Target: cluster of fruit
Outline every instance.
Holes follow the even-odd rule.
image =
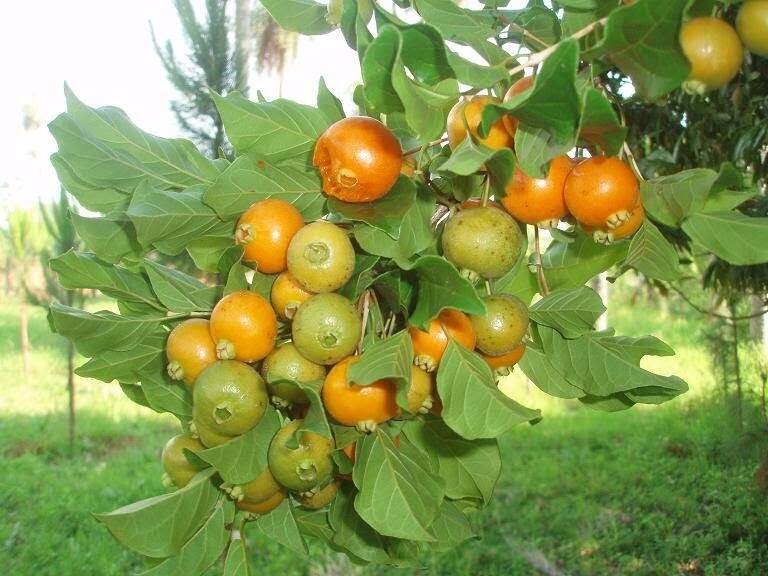
[[[759,56],[768,56],[768,0],[748,0],[740,6],[735,23],[735,28],[721,18],[710,16],[703,16],[691,19],[683,24],[680,33],[680,43],[683,51],[691,66],[691,73],[683,87],[690,92],[701,94],[721,88],[733,80],[741,68],[744,48]]]
[[[561,220],[572,218],[599,244],[609,244],[615,240],[626,238],[635,233],[643,223],[645,213],[640,200],[638,179],[632,169],[622,160],[616,157],[597,156],[581,161],[562,155],[552,160],[548,172],[544,178],[531,177],[518,167],[506,187],[506,195],[499,200],[508,213],[519,222],[545,228],[555,228]],[[485,136],[479,135],[479,129],[485,107],[500,102],[491,96],[480,95],[457,103],[448,116],[448,136],[450,147],[455,148],[465,139],[468,132],[480,143],[491,149],[513,148],[518,121],[511,115],[504,116],[493,124]],[[535,78],[528,75],[511,86],[502,101],[507,102],[531,89]],[[455,262],[451,252],[447,249],[445,257]]]

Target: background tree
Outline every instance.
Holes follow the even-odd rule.
[[[47,240],[44,229],[40,221],[33,212],[19,208],[15,208],[8,215],[7,226],[3,231],[3,235],[10,274],[13,279],[13,290],[19,298],[19,337],[23,368],[23,374],[26,382],[29,378],[29,352],[30,346],[28,328],[28,306],[25,294],[25,284],[29,281],[28,277],[40,253],[45,247]]]
[[[62,187],[58,201],[47,204],[40,204],[39,209],[46,229],[52,241],[50,246],[42,250],[39,256],[42,265],[44,284],[40,290],[27,289],[30,299],[37,305],[47,308],[55,301],[70,307],[83,307],[84,295],[82,290],[69,290],[62,287],[58,282],[55,275],[48,266],[50,259],[81,247],[72,219],[72,214],[77,209],[70,201],[66,192]],[[70,449],[74,446],[76,434],[76,389],[74,369],[75,351],[72,341],[66,341],[68,409],[68,430]]]
[[[205,0],[205,22],[198,21],[190,0],[173,0],[185,36],[188,52],[184,60],[179,59],[171,42],[167,41],[161,46],[150,23],[153,43],[172,84],[180,94],[179,98],[171,102],[171,108],[184,132],[211,157],[218,157],[222,149],[226,151],[226,147],[222,122],[210,95],[211,90],[221,94],[236,90],[244,91],[247,87],[246,67],[249,59],[238,56],[239,47],[250,44],[240,36],[233,48],[231,40],[232,25],[227,13],[228,0]],[[238,74],[238,63],[242,70]]]
[[[296,56],[299,38],[299,33],[287,30],[279,25],[264,7],[259,3],[254,12],[254,28],[256,48],[256,70],[261,73],[273,74],[277,77],[278,85],[278,95],[282,97],[286,68]]]

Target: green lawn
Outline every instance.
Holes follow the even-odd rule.
[[[538,575],[534,565],[549,561],[566,574],[713,575],[756,575],[768,573],[768,512],[765,495],[756,489],[755,472],[768,450],[768,440],[753,397],[749,397],[745,431],[739,432],[724,406],[715,400],[717,392],[707,351],[702,347],[704,320],[682,307],[671,321],[651,302],[640,302],[634,307],[617,297],[611,321],[621,334],[656,333],[678,349],[676,358],[649,359],[648,366],[663,373],[677,372],[688,380],[693,392],[669,405],[606,415],[547,398],[530,389],[519,375],[504,384],[520,400],[544,409],[546,417],[538,426],[517,428],[502,440],[505,467],[493,503],[481,517],[481,538],[449,554],[422,558],[422,569],[357,568],[325,550],[314,548],[309,558],[300,558],[273,544],[255,539],[251,543],[255,574],[272,575],[368,574]],[[165,440],[176,430],[173,418],[157,415],[130,403],[116,385],[79,380],[79,443],[71,455],[67,445],[63,342],[48,333],[43,312],[35,309],[32,320],[33,369],[29,384],[23,382],[18,352],[16,306],[0,305],[0,487],[0,573],[12,575],[126,575],[141,569],[136,557],[120,548],[88,513],[108,510],[161,492],[159,452]],[[746,374],[748,386],[756,386],[753,375]]]

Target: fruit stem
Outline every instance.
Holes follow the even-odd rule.
[[[356,352],[358,355],[362,353],[362,348],[366,332],[368,319],[370,308],[370,291],[366,290],[361,297],[362,301],[362,320],[361,333]]]
[[[402,153],[403,157],[415,154],[419,152],[424,149],[428,148],[432,146],[441,144],[447,141],[449,139],[446,137],[441,137],[441,138],[430,142],[425,145],[420,146],[406,151]]]
[[[534,239],[536,258],[537,277],[540,291],[543,297],[544,296],[548,295],[550,291],[547,283],[543,269],[539,227],[534,225]]]
[[[484,188],[482,198],[482,206],[485,207],[487,206],[489,198],[490,184],[490,179],[489,175],[486,175]]]
[[[605,17],[590,24],[579,30],[572,35],[567,37],[543,50],[529,55],[525,63],[516,66],[509,71],[509,75],[513,76],[518,73],[524,71],[526,68],[535,66],[541,63],[555,51],[563,41],[570,39],[579,39],[591,33],[596,27],[604,25],[607,21],[609,17]],[[510,58],[514,61],[517,61],[515,56]]]

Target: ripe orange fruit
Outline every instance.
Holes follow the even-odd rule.
[[[216,346],[211,336],[209,321],[205,319],[192,318],[184,321],[174,327],[169,334],[166,345],[166,354],[168,361],[167,371],[172,380],[183,380],[187,386],[191,389],[198,375],[208,366],[217,360]]]
[[[302,507],[314,510],[322,508],[331,503],[336,496],[341,484],[338,480],[333,480],[328,484],[317,492],[310,495],[306,494],[299,497],[299,500]]]
[[[409,331],[413,344],[415,356],[413,363],[427,372],[433,372],[438,366],[447,346],[449,337],[461,345],[470,350],[474,349],[476,341],[476,335],[471,321],[467,315],[455,309],[444,309],[438,316],[430,322],[426,332],[414,326],[409,327]]]
[[[637,178],[629,166],[617,157],[596,156],[582,161],[572,169],[565,182],[564,195],[566,206],[571,215],[582,225],[614,229],[628,219],[633,208],[639,201],[639,186]]]
[[[277,320],[274,311],[266,299],[258,294],[248,291],[238,291],[223,297],[213,309],[210,320],[211,335],[216,345],[217,356],[221,359],[235,359],[245,362],[252,362],[263,359],[274,349],[277,332]]]
[[[726,22],[716,17],[698,17],[684,23],[681,28],[679,39],[683,52],[691,65],[691,70],[684,86],[688,91],[700,94],[723,87],[731,81],[738,73],[742,62],[743,48],[738,33]]]
[[[303,215],[291,204],[283,200],[275,199],[267,199],[252,204],[240,218],[237,225],[235,234],[236,242],[244,245],[244,261],[255,264],[258,271],[268,274],[278,273],[286,269],[287,263],[287,252],[290,241],[294,235],[304,224]]]
[[[433,401],[432,396],[432,392],[434,387],[432,375],[415,365],[411,365],[411,381],[407,393],[408,409],[412,416],[420,413],[425,414],[431,409]]]
[[[629,219],[612,230],[604,228],[595,228],[582,225],[582,229],[588,234],[592,234],[594,241],[599,244],[608,245],[615,241],[632,236],[643,224],[645,217],[645,212],[642,204],[638,204],[633,210]]]
[[[355,356],[349,356],[341,361],[332,368],[326,377],[321,391],[323,404],[327,412],[340,424],[348,426],[356,426],[362,431],[373,431],[378,424],[389,420],[398,414],[399,410],[396,401],[397,389],[395,384],[388,380],[378,380],[367,386],[360,386],[350,382],[347,375],[348,367],[360,359]]]
[[[455,149],[466,137],[468,128],[473,137],[482,144],[493,149],[499,149],[513,146],[513,138],[504,126],[502,118],[493,123],[488,134],[485,138],[481,138],[477,132],[482,119],[482,113],[486,105],[493,103],[497,104],[501,102],[497,99],[490,96],[474,96],[468,100],[459,100],[450,111],[447,120],[447,131],[450,148]]]
[[[243,500],[236,502],[236,507],[241,510],[261,515],[266,514],[277,508],[282,503],[286,496],[286,491],[281,489],[273,495],[261,502],[252,502],[247,500]]]
[[[495,356],[480,354],[493,370],[509,368],[517,364],[524,354],[526,346],[522,342],[516,347],[507,353]]]
[[[508,102],[515,96],[524,92],[533,86],[534,80],[534,76],[528,76],[520,79],[513,84],[504,95],[503,102]],[[513,138],[515,136],[518,124],[518,120],[513,116],[509,114],[503,116],[503,122],[506,129]]]
[[[763,57],[768,56],[768,0],[747,0],[740,8],[736,18],[736,29],[741,40],[750,52]]]
[[[350,117],[338,121],[332,125],[321,135],[316,144],[313,157],[313,163],[320,171],[323,181],[323,190],[329,195],[343,201],[356,203],[371,202],[386,195],[400,175],[403,159],[400,143],[391,131],[383,124],[377,120],[369,117]]]
[[[314,294],[306,290],[300,285],[290,273],[286,271],[277,276],[273,284],[270,295],[271,303],[278,317],[283,320],[291,320],[299,306]]]
[[[565,204],[564,193],[565,180],[573,167],[573,162],[568,156],[562,155],[552,160],[546,178],[534,178],[529,176],[519,168],[516,169],[513,177],[506,187],[506,195],[501,201],[509,214],[519,221],[544,228],[555,227],[560,219],[564,217],[568,212]]]

